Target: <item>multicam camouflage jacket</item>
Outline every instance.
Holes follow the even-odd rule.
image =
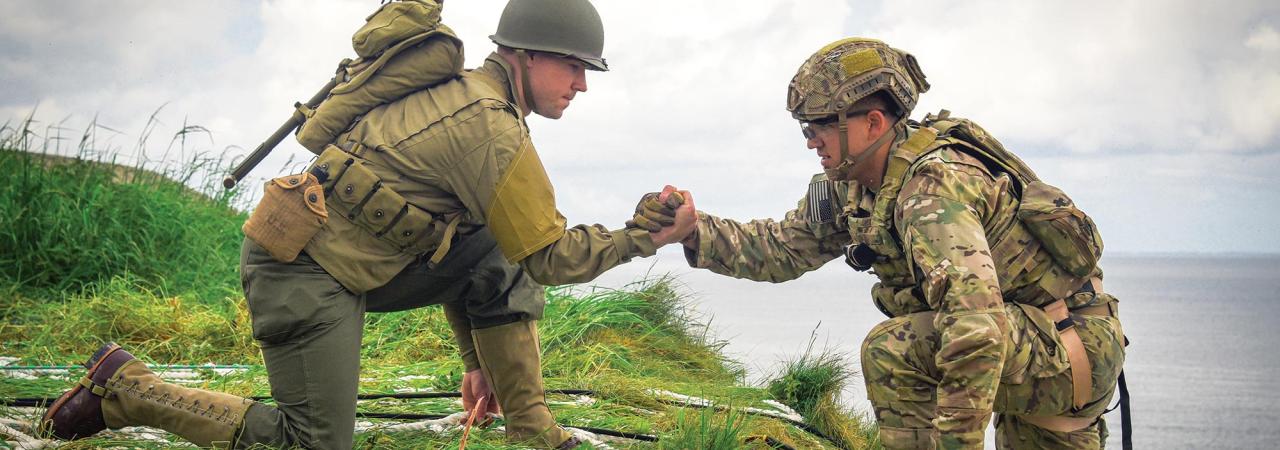
[[[937,392],[938,430],[959,430],[985,426],[1000,380],[1007,324],[1003,304],[1007,301],[1039,306],[1070,295],[1085,279],[1066,274],[1017,218],[1019,202],[1010,174],[996,172],[961,147],[963,143],[935,134],[935,130],[911,128],[908,138],[895,142],[882,187],[874,191],[851,182],[827,182],[824,175],[815,176],[814,183],[829,183],[835,213],[829,222],[810,212],[824,204],[812,198],[814,188],[780,221],[765,219],[742,223],[700,212],[695,249],[685,248],[690,265],[737,278],[776,282],[794,279],[862,245],[876,254],[871,270],[879,279],[871,294],[877,306],[891,318],[922,311],[936,311],[935,325],[943,337],[936,359],[942,375]],[[1089,276],[1101,276],[1097,268]]]

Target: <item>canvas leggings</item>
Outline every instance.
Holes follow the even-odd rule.
[[[1005,309],[1010,325],[1006,342],[1006,359],[994,404],[997,448],[1097,449],[1103,447],[1108,432],[1102,417],[1087,428],[1067,433],[1056,432],[1037,427],[1019,419],[1018,415],[1095,417],[1104,410],[1112,397],[1124,358],[1123,334],[1118,317],[1073,315],[1092,367],[1093,396],[1080,411],[1072,411],[1072,390],[1069,365],[1061,351],[1050,351],[1058,332],[1038,308],[1006,304]],[[935,312],[922,312],[889,319],[874,327],[863,343],[861,354],[862,370],[884,448],[982,448],[982,432],[941,438],[931,424],[935,413],[937,384],[941,376],[935,358],[942,338],[934,326]]]
[[[293,263],[279,263],[248,238],[242,246],[241,273],[247,302],[252,316],[253,336],[260,345],[276,407],[255,402],[248,410],[236,447],[243,448],[256,444],[286,447],[352,449],[360,364],[360,347],[365,313],[403,310],[435,304],[464,309],[476,329],[541,317],[544,298],[542,287],[533,282],[522,269],[506,262],[489,232],[484,229],[457,242],[441,263],[429,270],[424,260],[411,264],[386,285],[361,295],[348,291],[304,252]]]

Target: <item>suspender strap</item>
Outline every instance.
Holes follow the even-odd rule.
[[[1085,404],[1092,395],[1091,367],[1074,323],[1069,316],[1075,314],[1118,317],[1115,300],[1101,305],[1093,305],[1068,312],[1064,299],[1048,304],[1044,309],[1050,319],[1054,321],[1062,339],[1063,345],[1069,359],[1073,388],[1073,406],[1078,409]],[[1057,432],[1072,432],[1091,426],[1099,417],[1037,416],[1018,416],[1023,420],[1036,426]],[[1119,406],[1121,412],[1122,449],[1132,450],[1132,425],[1131,421],[1129,395],[1123,371],[1118,376]],[[1084,287],[1095,292],[1102,292],[1101,278],[1092,278]],[[1126,347],[1129,341],[1125,338]]]
[[[451,247],[452,239],[462,218],[463,214],[459,213],[450,220],[441,238],[437,248],[429,260],[429,267],[433,267],[441,262]]]
[[[1073,406],[1078,409],[1083,407],[1089,400],[1092,395],[1091,366],[1081,339],[1071,318],[1064,300],[1058,300],[1047,305],[1044,309],[1050,319],[1054,321],[1058,330],[1070,364],[1070,369],[1073,388]]]
[[[931,148],[938,134],[937,130],[927,127],[921,127],[914,132],[898,147],[897,151],[891,153],[884,177],[885,183],[895,183],[899,188],[904,181],[903,178],[911,166],[924,154]]]

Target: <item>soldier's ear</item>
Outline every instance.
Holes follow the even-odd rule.
[[[868,123],[871,128],[871,134],[876,135],[892,126],[887,117],[881,109],[872,109],[867,114]]]

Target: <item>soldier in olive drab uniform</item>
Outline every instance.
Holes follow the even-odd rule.
[[[862,370],[882,441],[886,448],[980,448],[992,411],[997,412],[997,444],[1003,448],[1099,448],[1107,432],[1100,415],[1114,392],[1125,353],[1115,298],[1103,292],[1096,260],[1102,249],[1098,239],[1080,252],[1049,250],[1059,240],[1032,234],[1033,221],[1021,217],[1048,186],[1036,181],[1032,172],[971,122],[943,115],[927,117],[923,124],[905,120],[928,85],[914,58],[877,40],[853,38],[830,43],[803,63],[788,89],[788,110],[800,121],[808,147],[816,150],[825,173],[815,177],[805,198],[781,220],[738,222],[700,213],[696,231],[683,239],[689,264],[734,277],[773,282],[788,281],[843,255],[858,270],[870,270],[880,279],[871,292],[876,305],[891,318],[873,329],[861,346]],[[1050,198],[1049,207],[1073,207],[1064,194]],[[1089,220],[1083,233],[1097,238]]]
[[[634,257],[654,255],[655,248],[690,230],[694,219],[690,207],[659,206],[658,220],[669,225],[678,214],[682,224],[655,233],[633,226],[611,231],[599,225],[569,227],[556,208],[552,188],[531,141],[524,117],[530,113],[558,119],[575,95],[586,90],[585,69],[604,71],[602,24],[588,0],[511,0],[492,39],[499,47],[479,68],[371,111],[333,143],[309,169],[330,192],[325,198],[329,219],[293,262],[280,262],[263,248],[272,244],[244,240],[240,269],[256,341],[260,342],[276,407],[225,394],[187,388],[164,382],[120,347],[110,343],[91,358],[85,380],[51,407],[43,419],[57,437],[82,438],[108,427],[147,425],[168,430],[202,446],[266,444],[285,447],[350,448],[352,444],[364,314],[443,304],[466,367],[463,383],[464,404],[495,397],[505,415],[508,440],[541,448],[573,448],[579,440],[557,425],[544,400],[535,320],[542,315],[545,285],[584,282]]]

